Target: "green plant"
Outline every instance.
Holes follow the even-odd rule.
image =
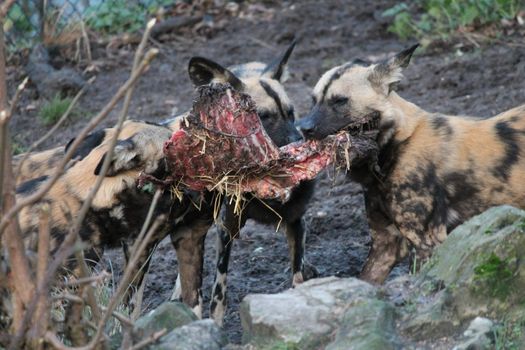
[[[519,229],[523,231],[525,231],[525,219],[521,219],[523,220],[519,221],[518,226]]]
[[[462,27],[478,27],[492,23],[496,23],[504,19],[514,19],[520,10],[525,7],[523,0],[418,0],[410,7],[404,2],[396,5],[386,10],[381,14],[385,17],[393,17],[393,21],[388,30],[397,35],[402,39],[406,39],[410,37],[421,37],[425,36],[446,38],[453,32]],[[414,15],[415,12],[420,14]]]
[[[39,110],[39,116],[42,120],[45,125],[51,125],[57,122],[68,109],[72,102],[72,98],[62,98],[57,94],[52,100],[45,103],[43,107]]]
[[[89,7],[86,11],[85,16],[87,25],[97,31],[107,34],[113,34],[123,32],[134,32],[143,28],[149,15],[156,12],[159,8],[173,3],[173,1],[161,0],[150,0],[137,3],[130,2],[126,0],[107,0],[100,4]]]
[[[7,33],[12,29],[22,33],[32,33],[36,30],[30,20],[31,13],[29,12],[35,10],[31,8],[25,9],[19,4],[15,3],[10,9],[6,17],[4,24],[4,29]]]
[[[509,266],[508,260],[501,260],[495,253],[491,253],[485,260],[473,269],[475,274],[474,279],[480,281],[485,282],[489,288],[488,290],[490,295],[504,300],[510,292],[510,287],[509,282],[512,277],[513,273]]]
[[[280,341],[275,343],[274,343],[269,347],[266,349],[271,350],[298,350],[299,348],[300,347],[296,344],[292,342],[288,342]]]
[[[517,321],[505,320],[501,323],[495,326],[493,330],[494,344],[494,349],[499,350],[518,350],[523,349],[523,337],[525,333],[525,320],[522,319]]]
[[[27,148],[21,144],[15,141],[13,141],[11,145],[12,153],[13,155],[17,155],[25,152]]]

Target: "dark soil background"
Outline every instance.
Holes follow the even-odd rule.
[[[270,61],[284,50],[295,36],[299,42],[289,62],[291,78],[284,84],[300,115],[304,115],[310,107],[310,91],[322,73],[333,66],[358,57],[371,60],[387,57],[414,43],[401,41],[387,31],[388,22],[379,15],[384,10],[394,5],[396,1],[313,1],[263,2],[249,16],[233,18],[221,29],[211,33],[210,37],[182,34],[157,45],[161,53],[138,85],[130,112],[132,118],[159,121],[189,109],[192,99],[192,87],[186,72],[187,63],[190,57],[197,55],[211,58],[225,65],[254,61]],[[405,72],[406,78],[400,87],[400,95],[430,111],[488,117],[525,102],[525,39],[519,37],[511,45],[504,40],[477,45],[460,41],[453,45],[436,46],[417,55]],[[321,178],[305,219],[308,230],[306,259],[317,267],[322,276],[357,276],[367,254],[369,241],[361,188],[339,176],[324,174]],[[232,342],[240,342],[241,330],[238,306],[247,293],[275,293],[290,287],[291,274],[288,267],[287,245],[283,234],[275,232],[275,227],[263,226],[250,221],[234,245],[228,278],[228,310],[225,321],[225,327]],[[128,76],[134,49],[125,47],[114,51],[100,49],[96,56],[96,80],[79,103],[86,118],[76,118],[45,144],[43,148],[65,143],[85,125],[87,119],[101,108]],[[170,297],[177,272],[176,256],[167,239],[157,250],[152,263],[145,293],[145,309],[151,309]],[[33,105],[36,109],[24,110],[13,119],[12,130],[15,142],[26,146],[45,133],[48,128],[42,125],[35,111],[41,103],[31,88],[22,101],[23,106]],[[215,230],[211,228],[206,245],[204,296],[208,303],[214,274],[213,266]],[[23,67],[12,66],[8,68],[10,91],[25,75]],[[107,253],[107,259],[114,259],[119,266],[120,251]],[[395,274],[407,273],[407,266],[396,269]],[[115,113],[104,125],[111,125],[117,119]]]

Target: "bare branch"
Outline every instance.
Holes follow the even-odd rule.
[[[58,295],[52,297],[53,300],[66,300],[71,302],[80,303],[84,303],[84,300],[80,297],[79,296],[68,293],[62,293]]]
[[[63,286],[68,287],[72,286],[76,286],[84,284],[88,284],[97,283],[102,281],[110,276],[106,271],[104,271],[94,276],[84,277],[86,278],[81,278],[63,283]]]
[[[113,311],[112,314],[119,322],[125,326],[129,327],[133,327],[134,325],[134,321],[129,318],[116,311]],[[107,308],[103,307],[100,308],[104,311],[107,311]]]
[[[167,333],[167,329],[163,329],[159,331],[152,334],[135,345],[130,348],[130,350],[136,350],[141,349],[155,342]]]
[[[15,0],[6,0],[0,7],[0,21],[4,22],[3,21],[3,20],[7,14],[11,6],[14,4]]]
[[[22,92],[23,92],[28,82],[29,78],[27,77],[26,77],[19,86],[18,86],[14,96],[10,103],[9,119],[10,118],[11,118],[14,113],[14,109],[15,110]]]
[[[37,287],[41,289],[45,282],[45,276],[48,266],[50,242],[50,208],[47,203],[42,205],[40,212],[38,247],[37,276]],[[49,306],[48,293],[42,293],[37,296],[37,302],[36,311],[33,317],[32,328],[29,333],[30,342],[32,343],[32,347],[36,349],[43,349],[43,344],[40,340],[47,330],[49,319]]]
[[[0,208],[4,207],[3,206],[3,201],[4,171],[4,167],[5,159],[7,155],[8,141],[8,116],[6,110],[0,110]]]
[[[96,298],[95,292],[93,289],[91,283],[87,284],[82,284],[80,289],[85,288],[86,294],[86,303],[90,306],[93,317],[96,323],[101,317],[101,312],[98,305]],[[80,271],[80,276],[87,278],[90,276],[90,271],[88,267],[84,258],[84,250],[76,250],[75,255]]]

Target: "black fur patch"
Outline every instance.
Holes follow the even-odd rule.
[[[94,174],[98,176],[100,173],[102,169],[103,164],[105,160],[107,153],[105,153],[100,160],[96,167],[94,171]],[[108,167],[108,170],[106,174],[106,176],[111,176],[110,174],[110,170]]]
[[[47,180],[49,176],[43,176],[21,183],[16,189],[16,194],[28,195],[36,191],[41,183]]]
[[[260,84],[268,95],[274,100],[279,110],[280,114],[283,118],[287,118],[288,113],[285,113],[282,103],[277,93],[272,89],[270,85],[263,81],[260,81]]]
[[[337,70],[330,78],[328,82],[323,89],[323,90],[320,103],[324,101],[329,88],[334,81],[340,78],[344,71],[345,70]]]
[[[222,285],[219,283],[218,282],[215,286],[215,294],[213,295],[217,296],[218,299],[222,300],[224,296],[223,297]]]
[[[457,172],[452,172],[447,174],[443,176],[443,182],[447,187],[449,189],[448,196],[451,203],[456,203],[468,201],[472,199],[479,191],[479,189],[476,185],[472,177],[474,172],[470,169],[467,173]]]
[[[73,154],[72,158],[75,159],[81,160],[87,156],[92,150],[101,144],[104,139],[106,134],[105,130],[102,129],[89,134],[81,143]],[[66,153],[73,142],[74,142],[75,138],[72,138],[68,143],[65,148]]]
[[[80,237],[85,241],[91,241],[95,228],[100,231],[100,238],[102,246],[112,247],[116,247],[120,246],[123,239],[134,239],[138,234],[147,214],[152,198],[152,196],[135,188],[130,188],[117,195],[119,205],[122,206],[122,218],[118,218],[112,215],[113,207],[101,209],[90,209],[80,231]],[[162,195],[155,211],[155,216],[165,213],[176,214],[185,209],[185,205],[172,201],[168,192]],[[162,231],[166,227],[158,230]],[[175,208],[175,210],[170,209]]]
[[[357,58],[359,59],[355,59],[350,63],[353,65],[357,65],[365,67],[367,67],[371,65],[371,62],[367,60],[361,59]]]
[[[442,133],[447,136],[449,136],[453,134],[453,130],[449,123],[447,118],[443,116],[437,116],[431,119],[431,124],[434,130]]]
[[[387,143],[381,150],[378,156],[378,164],[383,174],[384,175],[388,176],[394,168],[399,158],[402,154],[402,150],[409,141],[400,142],[396,141],[392,138]]]
[[[410,173],[407,177],[405,182],[394,188],[392,192],[396,199],[396,202],[402,204],[403,211],[414,213],[417,221],[406,221],[402,223],[403,227],[415,232],[419,235],[423,235],[430,226],[435,226],[446,223],[447,212],[446,209],[446,194],[440,183],[436,172],[436,168],[433,163],[429,163],[426,167],[421,166],[414,172]],[[432,203],[430,206],[422,201],[415,200],[415,195],[432,198]]]
[[[518,138],[518,131],[510,126],[508,122],[502,121],[497,123],[495,127],[497,135],[500,139],[505,145],[505,154],[499,165],[494,168],[492,172],[493,172],[494,176],[501,177],[503,180],[507,181],[510,175],[510,171],[513,165],[514,165],[518,162],[520,153]]]

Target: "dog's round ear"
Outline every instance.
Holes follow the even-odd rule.
[[[135,143],[130,138],[125,140],[119,140],[116,145],[113,151],[112,158],[110,161],[108,169],[105,175],[107,177],[113,177],[124,171],[128,170],[133,169],[140,164],[140,156],[137,151]],[[104,153],[96,167],[93,173],[98,176],[101,173],[104,162],[107,156],[107,153]]]
[[[387,60],[377,64],[370,75],[369,80],[374,88],[383,94],[388,95],[402,79],[402,69],[407,67],[415,50],[420,44],[416,44],[407,49],[404,50]]]
[[[87,135],[81,143],[73,154],[71,159],[81,160],[87,156],[91,151],[102,143],[106,135],[106,132],[103,128]],[[77,138],[72,138],[66,145],[64,149],[64,153],[67,153],[73,143]]]
[[[263,75],[282,82],[286,79],[286,70],[288,61],[298,41],[294,39],[290,45],[281,56],[269,64],[265,69],[262,74]]]
[[[244,89],[244,85],[240,79],[233,74],[230,70],[211,60],[203,57],[192,57],[189,62],[188,71],[191,80],[195,86],[200,86],[209,84],[213,82],[222,83],[229,83],[235,90],[241,91]]]

